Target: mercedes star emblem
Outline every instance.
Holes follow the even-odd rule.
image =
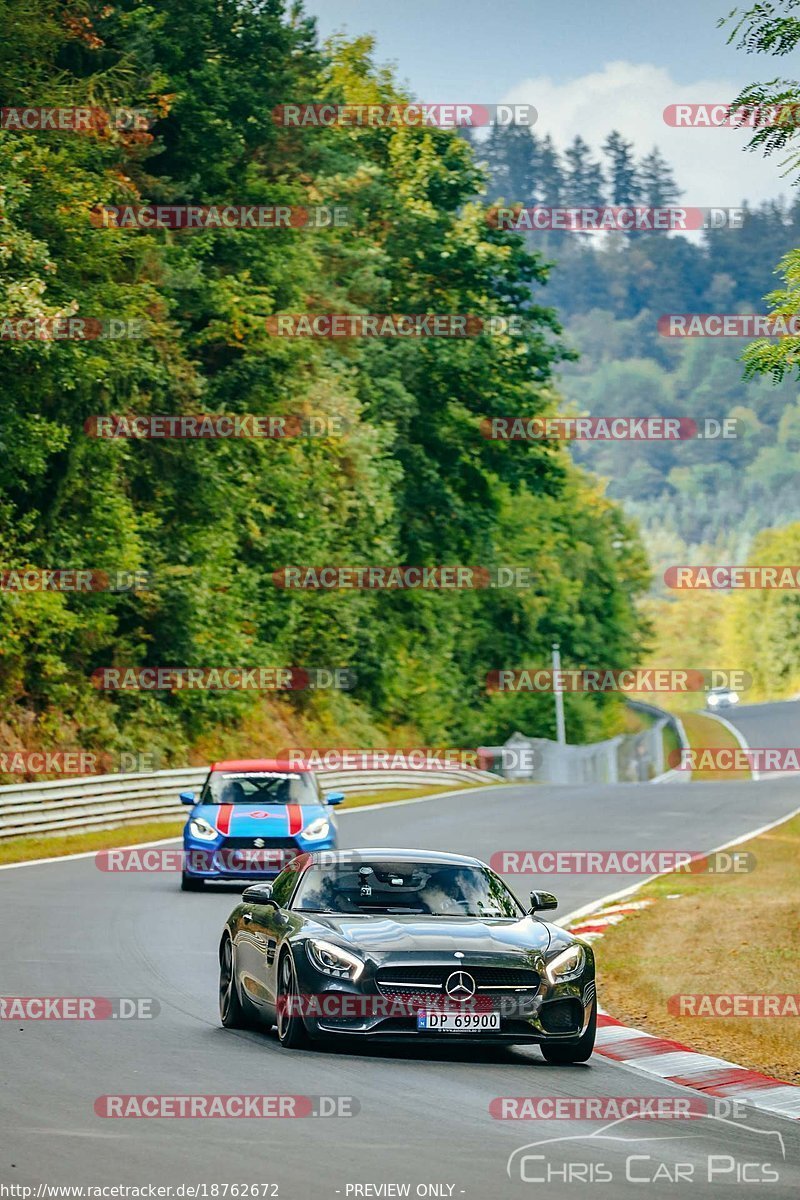
[[[474,997],[476,990],[476,984],[474,978],[467,972],[461,970],[451,973],[445,983],[445,992],[453,1000],[464,1003]]]

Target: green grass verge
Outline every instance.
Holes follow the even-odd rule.
[[[691,749],[698,751],[710,748],[727,748],[738,749],[740,744],[734,735],[722,724],[712,717],[696,712],[682,714],[681,718]],[[750,770],[725,771],[714,769],[692,770],[692,782],[745,780],[752,778]]]

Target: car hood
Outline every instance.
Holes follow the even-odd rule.
[[[259,804],[212,805],[204,804],[196,807],[192,815],[202,817],[225,836],[242,837],[284,838],[297,835],[314,820],[320,817],[330,817],[329,811],[323,805],[267,805]]]
[[[517,921],[453,917],[378,915],[366,917],[326,914],[313,914],[313,922],[335,934],[344,942],[359,948],[375,961],[389,961],[397,954],[405,956],[414,952],[421,961],[441,953],[449,954],[460,949],[468,959],[471,955],[507,955],[524,957],[534,950],[545,954],[551,942],[551,933],[561,932],[536,919],[525,917]]]

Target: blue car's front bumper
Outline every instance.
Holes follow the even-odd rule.
[[[259,839],[265,843],[261,848],[254,845],[254,839],[220,837],[213,842],[200,840],[188,832],[184,834],[184,872],[189,878],[209,880],[259,880],[275,878],[292,858],[305,851],[336,850],[336,837],[334,832],[324,839],[305,841],[299,836],[292,838]]]

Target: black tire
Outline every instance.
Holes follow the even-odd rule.
[[[181,891],[195,892],[204,890],[205,880],[191,876],[183,870],[181,878]]]
[[[547,1062],[558,1065],[586,1062],[590,1057],[593,1051],[596,1037],[597,1015],[597,1002],[594,1001],[588,1025],[583,1035],[575,1041],[556,1044],[542,1044],[540,1048],[544,1057]]]
[[[219,955],[220,960],[219,1001],[221,1023],[227,1029],[245,1029],[252,1028],[253,1022],[250,1015],[241,1002],[233,968],[233,947],[230,937],[226,935],[221,942]]]
[[[276,1002],[276,1019],[278,1039],[282,1046],[289,1049],[305,1048],[309,1043],[310,1039],[301,1015],[292,1010],[292,1000],[299,997],[296,972],[291,951],[286,951],[281,959],[278,971],[278,984]]]

